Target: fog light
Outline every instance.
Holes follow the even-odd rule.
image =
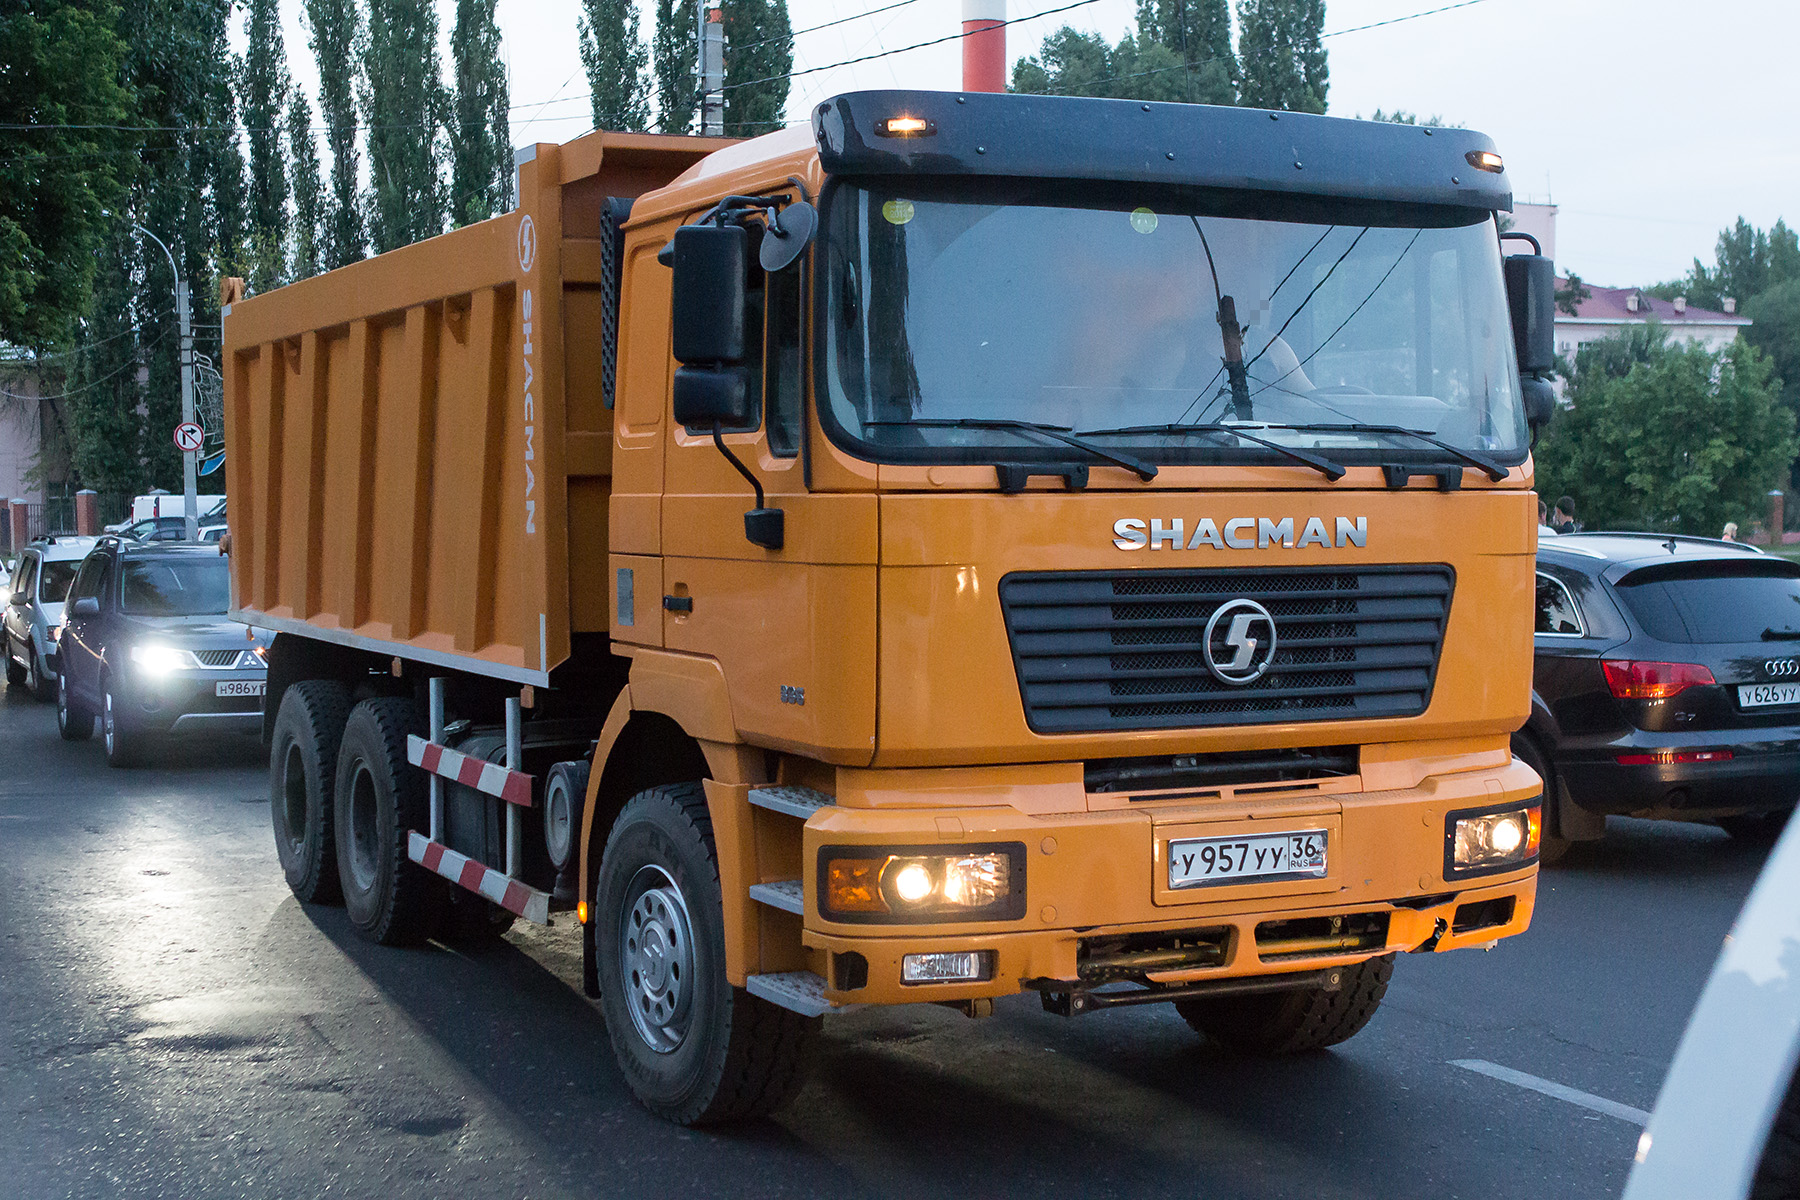
[[[904,955],[902,961],[902,984],[910,984],[983,981],[990,977],[991,951],[970,952],[941,952]]]
[[[1450,813],[1446,819],[1446,878],[1510,869],[1522,865],[1536,857],[1541,839],[1541,809],[1538,805],[1514,806]]]

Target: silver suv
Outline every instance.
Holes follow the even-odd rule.
[[[95,537],[52,535],[35,539],[25,547],[10,578],[1,621],[0,652],[4,653],[7,684],[28,688],[40,701],[54,701],[57,691],[58,637],[63,620],[64,600],[80,564],[96,543]]]

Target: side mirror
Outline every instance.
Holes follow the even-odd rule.
[[[96,617],[100,615],[100,606],[97,598],[90,596],[85,596],[74,600],[70,607],[71,614],[76,617]]]
[[[682,366],[676,370],[673,382],[672,405],[675,422],[689,428],[709,428],[716,425],[728,428],[744,426],[750,419],[748,390],[742,369],[730,366],[720,367]]]
[[[694,225],[677,228],[674,238],[672,301],[673,355],[680,363],[735,363],[744,359],[747,261],[747,233],[741,226]]]
[[[1519,369],[1522,375],[1543,375],[1555,368],[1554,320],[1555,316],[1555,278],[1553,260],[1540,255],[1516,255],[1503,258],[1503,271]]]
[[[23,590],[11,592],[10,603],[15,606],[25,606],[29,604],[30,598],[28,591]]]
[[[1547,380],[1533,376],[1522,377],[1522,397],[1528,424],[1534,431],[1544,429],[1550,422],[1555,410],[1555,393],[1553,385]]]

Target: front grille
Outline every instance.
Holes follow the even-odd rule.
[[[196,656],[202,665],[209,668],[230,668],[235,666],[240,656],[240,650],[198,650],[194,652]]]
[[[1429,701],[1453,590],[1454,572],[1446,565],[1342,569],[1184,570],[1008,574],[999,590],[1028,722],[1034,731],[1047,733],[1213,726],[1246,723],[1413,716],[1423,712]],[[1267,671],[1251,684],[1224,683],[1209,671],[1202,656],[1205,625],[1219,606],[1241,598],[1259,602],[1274,618],[1277,646]]]

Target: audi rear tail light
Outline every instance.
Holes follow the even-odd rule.
[[[1602,666],[1611,694],[1620,699],[1667,699],[1692,686],[1715,684],[1715,679],[1709,668],[1700,664],[1615,660],[1603,660]]]

